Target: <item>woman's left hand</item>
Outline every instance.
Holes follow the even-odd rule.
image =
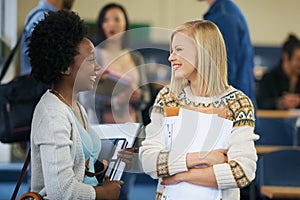
[[[138,148],[125,148],[127,149],[123,149],[118,152],[118,158],[122,159],[120,160],[126,163],[126,167],[125,170],[130,170],[135,160],[135,153],[137,152]]]
[[[171,185],[176,184],[180,182],[182,182],[182,180],[180,180],[180,175],[183,173],[179,173],[177,174],[176,174],[172,176],[163,178],[162,182],[160,183],[163,185]]]
[[[130,102],[133,103],[140,101],[142,97],[142,90],[139,88],[138,88],[134,90],[133,91],[130,98]]]

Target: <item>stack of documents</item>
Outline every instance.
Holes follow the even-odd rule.
[[[166,149],[171,151],[179,155],[189,152],[208,152],[217,149],[227,149],[233,125],[232,121],[226,119],[217,115],[219,114],[208,114],[192,110],[181,108],[179,112],[178,116],[164,117],[164,132],[166,145]],[[222,198],[221,191],[215,188],[212,188],[195,185],[184,182],[181,182],[175,185],[166,186],[163,195],[167,197],[167,199],[199,199],[201,196],[201,199],[213,200]],[[207,167],[205,166],[197,166],[200,167]]]

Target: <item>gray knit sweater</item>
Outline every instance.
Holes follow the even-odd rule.
[[[32,123],[31,140],[31,190],[39,193],[46,199],[64,200],[69,199],[95,199],[96,197],[95,191],[93,187],[83,183],[85,167],[85,163],[81,140],[75,121],[65,104],[58,99],[55,95],[47,91],[42,97],[35,110]]]

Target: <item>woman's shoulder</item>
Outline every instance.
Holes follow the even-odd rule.
[[[34,141],[38,143],[42,141],[48,141],[46,140],[52,141],[53,134],[67,134],[69,138],[71,134],[72,124],[75,124],[74,118],[72,116],[66,105],[62,102],[53,94],[48,90],[41,98],[35,109],[33,117],[32,126],[32,136],[34,139]],[[66,130],[68,131],[61,131]]]
[[[225,97],[228,103],[229,113],[229,117],[233,122],[234,120],[234,126],[242,126],[247,125],[253,127],[254,127],[254,118],[255,114],[254,111],[254,107],[250,98],[241,91],[232,87],[233,88]]]
[[[178,98],[173,95],[169,86],[169,85],[165,86],[158,92],[158,93],[156,97],[154,105],[161,106],[178,106]]]
[[[243,92],[242,91],[231,86],[230,87],[227,91],[222,98],[227,100],[229,106],[237,102],[241,102],[240,103],[242,107],[247,106],[253,106],[251,99]]]
[[[167,94],[168,96],[169,91],[169,87],[166,86],[162,88],[158,93],[155,99],[154,104],[152,110],[152,112],[162,114],[163,116],[164,112],[164,107],[166,104]]]
[[[61,101],[55,95],[50,92],[50,90],[47,90],[43,95],[38,103],[36,107],[36,112],[40,112],[40,114],[44,114],[43,113],[49,116],[53,115],[57,115],[62,114],[66,115],[68,112],[67,106]]]

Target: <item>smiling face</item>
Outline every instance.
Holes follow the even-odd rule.
[[[75,90],[78,91],[88,90],[92,90],[97,77],[97,71],[101,68],[99,67],[101,66],[97,65],[94,51],[94,47],[90,40],[86,38],[84,38],[80,43],[78,47],[79,54],[75,56],[74,60],[74,64],[70,67],[71,75],[71,76],[75,83]]]
[[[105,36],[108,38],[115,35],[116,34],[124,32],[126,29],[126,21],[125,16],[121,9],[117,8],[111,8],[106,12],[102,26]]]
[[[186,31],[181,31],[183,32],[177,32],[173,37],[171,43],[171,50],[170,55],[168,60],[171,62],[172,69],[174,72],[175,78],[184,78],[190,81],[195,81],[197,78],[197,58],[198,58],[195,44],[193,40],[190,36],[190,33]]]
[[[173,93],[179,95],[183,88],[190,85],[195,94],[202,96],[214,96],[220,94],[229,87],[227,81],[227,60],[225,44],[221,33],[215,24],[209,21],[203,20],[196,20],[187,22],[177,27],[173,33],[171,39],[171,44],[169,61],[171,62],[173,72],[172,73],[171,82],[170,86]]]

